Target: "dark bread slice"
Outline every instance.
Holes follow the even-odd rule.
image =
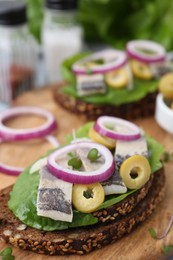
[[[101,104],[97,104],[87,103],[79,99],[75,99],[74,97],[64,94],[63,91],[64,84],[62,84],[55,87],[54,92],[54,98],[57,103],[67,110],[71,112],[76,114],[83,115],[88,119],[90,120],[94,120],[98,118],[99,116],[106,115],[112,116],[119,117],[129,120],[133,120],[139,118],[147,117],[153,115],[155,110],[155,101],[157,93],[158,92],[149,93],[143,98],[137,101],[117,106],[106,104],[105,105]]]
[[[129,233],[136,227],[152,214],[153,211],[157,205],[164,197],[165,183],[165,175],[164,175],[163,169],[156,172],[151,186],[147,195],[131,212],[123,216],[118,220],[113,221],[108,224],[101,223],[91,226],[79,228],[74,228],[69,230],[61,231],[44,232],[30,227],[26,227],[22,222],[18,220],[8,208],[7,203],[9,199],[9,194],[12,187],[8,187],[0,192],[0,238],[13,245],[22,249],[29,250],[42,254],[55,255],[77,254],[81,255],[111,243],[119,239],[124,235]]]

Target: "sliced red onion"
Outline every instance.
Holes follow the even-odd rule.
[[[6,164],[0,162],[0,173],[2,173],[13,176],[18,176],[22,171],[23,173],[24,169],[25,168],[19,167],[10,166]]]
[[[115,166],[115,163],[112,155],[110,151],[105,146],[92,142],[77,142],[79,143],[74,143],[63,147],[57,150],[50,155],[49,155],[48,159],[47,166],[50,172],[55,176],[63,180],[71,183],[82,184],[89,184],[103,181],[107,179],[113,174]],[[56,162],[57,159],[60,158],[65,155],[65,156],[69,153],[74,151],[79,148],[84,149],[88,148],[90,149],[94,148],[98,149],[100,155],[102,155],[105,161],[103,165],[99,169],[91,171],[79,171],[70,169],[66,167],[63,167]]]
[[[126,51],[128,56],[142,62],[149,63],[154,63],[161,62],[165,61],[166,57],[166,52],[163,46],[155,42],[147,40],[134,40],[129,42],[128,42],[126,46]],[[147,50],[152,52],[147,54],[139,50],[141,49]]]
[[[108,72],[112,70],[115,70],[125,65],[127,61],[127,59],[126,54],[122,51],[112,49],[108,49],[106,50],[100,51],[91,55],[87,56],[87,57],[80,60],[73,64],[72,69],[73,72],[77,75],[84,75],[89,73],[94,74],[100,73],[104,73]],[[86,68],[82,65],[85,64],[87,62],[91,62],[99,59],[103,59],[105,63],[96,65],[92,68]]]
[[[133,123],[126,120],[114,117],[108,116],[102,116],[98,118],[94,125],[94,129],[100,134],[107,137],[114,139],[128,141],[135,140],[139,138],[140,138],[141,134],[140,128],[138,127],[134,124]]]
[[[0,173],[2,173],[13,176],[17,176],[22,172],[23,172],[25,168],[20,167],[10,166],[4,163],[0,162]],[[46,136],[45,139],[52,144],[53,147],[56,148],[59,146],[59,143],[57,139],[53,136],[49,135],[50,136]],[[1,138],[0,141],[1,142],[2,142]]]
[[[52,131],[56,129],[57,125],[56,121],[53,115],[45,109],[36,107],[29,106],[25,106],[23,107],[13,107],[3,111],[0,114],[0,138],[4,141],[10,141],[29,140],[35,138],[45,137],[47,135]],[[22,115],[26,115],[27,114],[31,114],[41,116],[47,119],[46,123],[45,123],[40,126],[28,129],[13,129],[8,127],[3,124],[6,120],[14,117]]]

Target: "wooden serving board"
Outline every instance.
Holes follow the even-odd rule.
[[[169,232],[166,238],[162,240],[156,240],[151,237],[148,230],[151,226],[161,235],[168,223],[173,212],[173,187],[173,161],[165,164],[166,175],[167,179],[166,184],[166,192],[164,200],[151,217],[134,231],[117,242],[113,244],[93,252],[88,255],[80,256],[73,255],[68,257],[69,260],[90,259],[99,259],[110,260],[114,259],[119,260],[129,260],[148,259],[152,260],[167,259],[168,255],[163,254],[162,250],[165,245],[173,245],[173,232]],[[14,101],[13,105],[16,106],[26,105],[31,106],[37,106],[45,108],[54,114],[58,123],[58,128],[54,134],[62,144],[65,134],[71,133],[72,129],[76,129],[85,123],[85,118],[70,114],[56,104],[53,98],[53,87],[48,87],[25,93],[20,96]],[[44,140],[34,140],[36,141],[0,143],[0,160],[10,165],[21,166],[25,167],[49,150],[52,147]],[[173,152],[173,136],[167,133],[158,126],[153,117],[145,119],[135,120],[135,122],[140,126],[150,135],[164,145],[167,151]],[[34,253],[13,248],[13,253],[15,256],[15,260],[20,260],[22,259],[29,260],[33,259],[38,260],[52,260],[57,259],[62,260],[67,259],[67,257],[59,256],[43,256]],[[38,125],[43,122],[41,118],[28,116],[10,120],[6,123],[12,127],[26,127]],[[4,175],[0,173],[0,189],[1,189],[15,182],[17,178]],[[2,242],[0,242],[0,251],[8,246]]]

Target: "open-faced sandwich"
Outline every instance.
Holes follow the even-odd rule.
[[[84,254],[112,243],[131,231],[146,219],[153,211],[164,195],[165,178],[162,164],[160,158],[164,148],[150,137],[146,136],[140,128],[131,122],[118,118],[107,116],[101,116],[94,122],[87,123],[77,131],[67,137],[67,143],[32,164],[19,176],[15,185],[0,191],[0,237],[5,241],[20,248],[43,254],[55,255],[76,254]]]
[[[167,58],[165,49],[159,44],[154,42],[141,40],[127,42],[126,51],[111,49],[102,50],[95,53],[84,53],[78,54],[64,61],[62,65],[62,72],[63,78],[66,83],[57,87],[55,91],[55,98],[58,103],[68,110],[72,112],[84,115],[90,119],[95,119],[101,115],[107,115],[121,117],[127,119],[132,119],[140,117],[148,116],[154,113],[155,103],[155,99],[158,87],[158,79],[165,73],[171,70],[171,65]]]

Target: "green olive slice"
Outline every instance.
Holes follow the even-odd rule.
[[[85,213],[89,213],[95,211],[104,201],[105,195],[104,190],[101,184],[99,183],[96,183],[92,184],[74,184],[72,194],[72,202],[74,206],[77,210]]]
[[[150,165],[148,161],[145,156],[139,155],[133,155],[127,159],[121,164],[120,171],[120,175],[127,188],[132,189],[136,189],[140,188],[148,181],[150,177],[151,171]]]

